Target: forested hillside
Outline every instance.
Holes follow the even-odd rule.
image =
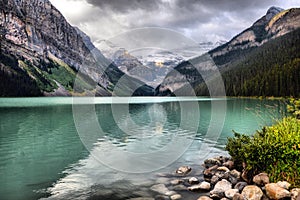
[[[239,59],[233,63],[230,64],[229,67],[222,69],[222,78],[223,76],[227,96],[290,96],[299,97],[300,93],[300,28],[281,37],[273,39],[264,44],[258,48],[253,49],[243,58]],[[203,83],[196,87],[196,91],[197,95],[208,95],[208,91]]]

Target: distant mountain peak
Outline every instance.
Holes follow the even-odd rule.
[[[266,18],[268,22],[269,21],[276,15],[284,10],[285,9],[283,9],[279,7],[278,7],[273,6],[269,8],[266,14]]]

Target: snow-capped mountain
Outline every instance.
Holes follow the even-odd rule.
[[[143,81],[147,84],[153,87],[157,87],[164,79],[168,73],[174,69],[178,64],[184,61],[203,54],[225,42],[223,41],[219,41],[215,43],[211,42],[204,42],[196,44],[192,46],[185,47],[181,49],[175,49],[171,51],[168,51],[160,49],[150,48],[146,48],[130,51],[118,46],[118,45],[106,40],[96,41],[95,43],[98,49],[100,49],[104,56],[109,59],[118,66],[119,69],[125,73],[131,76],[139,79]]]

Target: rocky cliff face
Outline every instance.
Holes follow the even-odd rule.
[[[101,52],[94,47],[88,36],[70,25],[59,11],[47,0],[0,0],[0,32],[1,36],[0,40],[1,44],[0,49],[0,76],[5,81],[0,84],[0,96],[22,96],[51,95],[69,95],[74,93],[74,81],[78,79],[77,84],[79,88],[76,92],[86,96],[91,91],[98,90],[97,95],[111,95],[117,80],[121,78],[124,74],[113,65],[103,56]],[[140,81],[126,77],[129,84],[134,86],[139,85],[144,85]],[[143,89],[138,93],[143,95]],[[76,74],[80,69],[81,75]],[[147,88],[148,93],[152,88]]]
[[[37,57],[48,58],[50,54],[64,61],[65,63],[78,69],[83,60],[83,57],[90,53],[85,45],[81,37],[77,33],[75,29],[70,25],[56,8],[47,0],[2,0],[3,6],[1,6],[0,21],[0,25],[4,27],[6,32],[5,37],[11,45],[3,48],[11,53],[19,54],[23,53],[19,51],[15,52],[14,48],[18,49],[21,48],[27,53],[28,59],[34,59]]]

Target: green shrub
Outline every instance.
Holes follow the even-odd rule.
[[[290,103],[287,107],[287,110],[290,114],[291,112],[293,116],[299,119],[300,119],[300,99],[292,99],[294,98],[290,99]]]
[[[263,128],[261,131],[257,131],[253,136],[247,136],[235,133],[235,138],[229,138],[226,147],[226,149],[240,168],[244,168],[247,172],[249,180],[256,174],[260,172],[267,172],[270,176],[271,181],[275,182],[281,180],[281,181],[285,180],[291,183],[295,187],[300,187],[300,120],[292,117],[287,117],[272,126]]]

